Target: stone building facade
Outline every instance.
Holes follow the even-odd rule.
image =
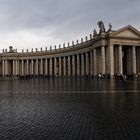
[[[72,42],[72,45],[68,44],[66,47],[64,43],[63,46],[56,47],[52,50],[51,46],[49,50],[42,50],[42,48],[39,50],[29,52],[28,50],[25,52],[18,52],[10,46],[9,51],[5,50],[0,55],[0,76],[19,76],[32,75],[30,76],[46,75],[55,76],[53,75],[64,76],[82,76],[86,75],[95,76],[100,73],[106,75],[110,75],[112,78],[116,74],[136,75],[140,74],[140,32],[133,27],[129,25],[118,30],[112,30],[111,24],[109,24],[109,29],[106,31],[102,22],[98,22],[99,28],[99,33],[96,32],[96,30],[88,37],[83,38],[82,37],[80,41]]]

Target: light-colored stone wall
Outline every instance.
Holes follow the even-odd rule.
[[[112,31],[96,34],[98,35],[90,36],[89,40],[78,42],[77,44],[73,44],[72,46],[68,45],[67,47],[59,48],[51,50],[44,50],[32,52],[4,52],[0,54],[0,75],[5,76],[10,76],[10,75],[14,76],[35,75],[46,75],[73,76],[77,75],[80,76],[88,75],[93,76],[97,76],[99,73],[107,75],[108,73],[112,78],[115,74],[140,74],[140,32],[135,29],[131,26],[127,26],[116,31]],[[124,73],[124,67],[123,60],[127,60],[126,73]],[[124,51],[127,52],[126,58],[124,59]]]

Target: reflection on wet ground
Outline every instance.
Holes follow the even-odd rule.
[[[60,140],[58,139],[69,140],[67,139],[74,140],[83,139],[88,140],[97,139],[105,139],[109,140],[118,139],[140,139],[140,81],[126,81],[124,86],[119,85],[117,81],[109,79],[95,79],[73,78],[57,78],[53,79],[51,78],[49,79],[41,79],[19,80],[1,80],[0,83],[0,139],[47,139],[54,140],[52,139]]]

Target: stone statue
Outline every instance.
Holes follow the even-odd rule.
[[[78,39],[77,41],[76,41],[78,45],[79,43]]]
[[[28,48],[26,51],[28,52]]]
[[[86,35],[85,40],[88,41],[88,37]]]
[[[90,41],[92,38],[92,34],[90,34]]]
[[[59,45],[59,50],[61,47],[61,45]]]
[[[72,41],[72,45],[74,46],[74,41]]]
[[[69,46],[69,41],[68,43],[68,48]]]
[[[52,50],[52,46],[50,46],[50,50]]]
[[[37,47],[36,49],[36,53],[38,51]]]
[[[56,51],[56,44],[54,47]]]
[[[63,48],[65,48],[65,42],[63,45]]]
[[[33,52],[33,48],[32,47],[31,52]]]
[[[45,47],[46,52],[47,51],[47,47]]]
[[[98,21],[99,31],[99,33],[105,32],[105,27],[103,22],[102,21]]]
[[[111,31],[112,29],[112,25],[113,24],[109,23],[109,30],[107,31]]]
[[[42,51],[42,47],[41,46],[40,51]]]
[[[94,36],[98,35],[97,34],[96,28],[95,30],[94,28],[93,35]]]
[[[24,52],[23,48],[22,50],[22,54]]]
[[[81,43],[83,43],[83,38],[81,38]]]
[[[3,52],[4,54],[4,49],[2,50]]]

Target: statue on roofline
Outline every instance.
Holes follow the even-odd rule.
[[[72,45],[74,46],[74,41],[72,41]]]
[[[105,32],[105,27],[103,22],[102,21],[98,21],[99,31],[99,33]]]
[[[65,42],[63,45],[63,48],[65,48]]]
[[[68,48],[70,46],[68,41]]]
[[[81,38],[81,43],[83,43],[83,38]]]
[[[112,25],[113,24],[109,23],[109,31],[113,30],[112,29]]]
[[[97,34],[96,28],[95,30],[94,28],[93,35],[94,36],[98,35]]]
[[[92,39],[92,34],[90,34],[90,39]]]
[[[79,42],[80,41],[76,40],[77,44],[79,44]]]

